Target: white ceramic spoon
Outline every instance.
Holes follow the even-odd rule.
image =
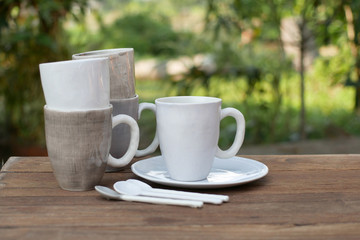
[[[222,200],[220,199],[208,198],[192,196],[188,196],[177,194],[172,194],[161,192],[157,192],[149,191],[145,188],[142,187],[137,184],[130,181],[118,181],[113,186],[115,190],[116,191],[121,194],[136,196],[145,196],[163,198],[178,199],[187,200],[200,201],[208,203],[217,204],[221,204]]]
[[[149,185],[139,180],[133,179],[128,179],[127,182],[130,182],[135,184],[139,187],[140,187],[144,190],[148,191],[161,193],[165,193],[183,196],[187,196],[196,197],[200,200],[206,203],[205,199],[219,199],[224,202],[228,202],[229,200],[229,196],[225,195],[215,194],[210,194],[198,193],[182,191],[174,190],[161,189],[157,188],[153,188]]]
[[[100,193],[101,195],[107,199],[119,200],[135,202],[140,202],[156,204],[170,205],[185,206],[196,208],[200,208],[203,206],[203,202],[199,201],[182,200],[168,199],[150,197],[138,196],[123,195],[118,193],[111,189],[103,186],[95,186],[96,191]]]

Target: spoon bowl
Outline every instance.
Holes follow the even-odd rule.
[[[111,199],[114,200],[121,200],[121,195],[115,191],[107,187],[101,186],[97,185],[99,186],[95,186],[95,190],[99,193],[105,198],[109,200]]]
[[[117,193],[134,196],[144,195],[142,193],[143,191],[141,187],[136,184],[135,184],[131,182],[121,181],[119,181],[115,183],[113,187]]]

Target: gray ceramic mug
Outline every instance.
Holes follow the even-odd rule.
[[[125,124],[119,124],[113,128],[112,133],[112,139],[111,144],[110,153],[113,157],[118,158],[122,157],[126,152],[129,146],[131,135],[131,130],[129,126]],[[132,117],[136,122],[140,116],[139,115],[142,110],[143,109],[139,110],[139,98],[137,94],[136,96],[132,98],[111,100],[110,101],[113,107],[113,115],[125,114]],[[154,152],[158,145],[158,140],[156,135],[151,144],[146,148],[142,150],[137,150],[135,156],[140,157],[148,155]],[[121,169],[128,164],[124,164],[122,165],[118,165],[118,167],[113,167],[109,164],[106,168],[106,172],[112,172],[117,171]]]
[[[66,190],[75,191],[83,191],[93,189],[95,185],[99,184],[104,174],[107,164],[116,167],[122,166],[128,164],[133,158],[138,147],[139,139],[139,129],[135,119],[123,114],[112,117],[113,108],[110,104],[108,108],[78,111],[61,111],[49,108],[45,105],[44,109],[45,125],[46,142],[48,153],[55,176],[60,187]],[[122,123],[124,123],[130,126],[130,143],[128,149],[121,159],[117,159],[109,154],[111,144],[112,128]]]
[[[111,143],[110,154],[116,158],[122,157],[126,152],[129,146],[131,134],[130,127],[125,124],[119,124],[113,128],[112,133],[112,139]],[[113,107],[113,115],[115,116],[121,114],[125,114],[131,117],[136,121],[138,120],[138,112],[139,98],[137,94],[135,97],[122,99],[114,99],[109,101]],[[118,167],[116,168],[109,165],[106,168],[106,172],[111,172],[120,170],[123,167]]]

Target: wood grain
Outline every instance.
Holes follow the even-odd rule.
[[[0,173],[0,239],[206,239],[360,239],[360,155],[286,155],[274,156],[246,156],[264,162],[269,168],[269,174],[260,180],[244,185],[229,188],[206,190],[188,190],[200,192],[226,194],[230,196],[230,202],[219,206],[206,204],[202,209],[193,209],[189,208],[103,200],[95,191],[77,192],[69,192],[60,189],[55,180],[48,157],[14,157],[9,159]],[[117,181],[137,177],[127,168],[117,173],[106,173],[101,184],[110,187]],[[166,187],[149,183],[155,187]]]

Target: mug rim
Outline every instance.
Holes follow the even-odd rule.
[[[133,101],[139,99],[139,95],[137,94],[136,94],[132,97],[128,98],[117,99],[119,98],[113,99],[111,97],[110,102],[111,105],[111,102],[128,102]]]
[[[112,49],[103,49],[99,50],[89,51],[86,52],[73,54],[72,56],[78,59],[99,58],[100,57],[107,57],[119,54],[120,53],[128,52],[132,52],[135,50],[132,48],[114,48]]]
[[[72,109],[66,109],[54,108],[50,107],[46,104],[45,106],[44,104],[44,110],[49,111],[63,113],[81,113],[88,112],[103,111],[108,110],[113,108],[113,106],[114,105],[110,104],[108,106],[101,108],[96,108]]]
[[[99,62],[103,61],[107,61],[108,59],[105,57],[101,57],[97,58],[92,58],[76,59],[70,60],[58,61],[52,62],[40,63],[39,66],[42,67],[54,65],[61,65],[72,64],[76,63],[80,64],[84,62],[94,62],[99,61]]]
[[[208,104],[221,103],[222,101],[222,99],[214,97],[202,96],[173,96],[171,97],[165,97],[156,99],[155,102],[157,104],[177,105],[199,105]]]

